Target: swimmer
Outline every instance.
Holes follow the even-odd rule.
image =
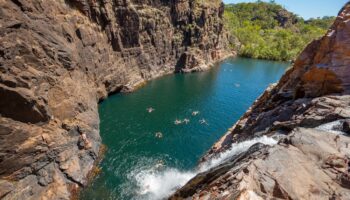
[[[152,113],[155,109],[151,107],[146,109],[148,110],[147,111],[150,113]]]
[[[155,137],[158,138],[162,138],[163,136],[164,135],[160,132],[156,132],[158,133],[155,133]]]
[[[199,114],[199,111],[193,111],[192,114],[192,116],[195,116]]]
[[[205,119],[203,119],[199,120],[200,125],[201,124],[205,124],[208,125],[208,124]]]
[[[190,120],[186,118],[182,121],[186,124],[187,124],[191,121]]]
[[[178,125],[182,123],[181,120],[176,119],[174,122],[175,125]]]

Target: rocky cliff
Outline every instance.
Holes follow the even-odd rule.
[[[222,27],[223,4],[219,1],[162,0],[5,0],[0,0],[0,184],[0,199],[69,199],[74,191],[87,183],[87,177],[98,155],[101,141],[99,134],[98,102],[113,92],[131,91],[150,79],[173,72],[186,72],[202,70],[219,60],[232,54],[227,49],[227,36]]]
[[[350,199],[350,131],[349,126],[350,120],[350,2],[344,6],[328,32],[324,37],[311,43],[301,54],[292,68],[288,70],[279,83],[268,88],[265,92],[244,115],[208,153],[202,160],[206,161],[219,156],[221,152],[230,149],[233,143],[267,135],[275,138],[279,143],[272,146],[260,144],[253,145],[245,152],[231,157],[220,165],[198,175],[171,197],[171,199],[308,199]]]

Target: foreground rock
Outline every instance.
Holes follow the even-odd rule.
[[[228,50],[227,37],[222,24],[223,6],[220,1],[201,4],[190,0],[172,1],[148,0],[147,1],[129,0],[98,1],[92,0],[67,0],[63,1],[49,0],[42,1],[34,0],[1,0],[0,5],[0,158],[0,198],[9,199],[69,199],[74,191],[87,183],[87,177],[98,155],[101,140],[99,134],[98,101],[106,97],[110,93],[122,91],[131,91],[150,79],[172,72],[200,70],[214,62],[232,54]]]
[[[191,181],[174,195],[171,199],[181,199],[185,198],[200,199],[303,199],[350,199],[350,178],[348,169],[350,152],[348,145],[350,142],[350,138],[345,136],[313,129],[296,128],[290,135],[277,145],[272,147],[257,144],[253,146],[246,152],[234,157],[229,161],[207,172],[200,174]]]
[[[204,157],[202,161],[209,160],[229,148],[231,144],[264,135],[271,136],[275,135],[284,136],[278,145],[271,147],[260,145],[256,145],[246,152],[231,159],[220,166],[198,175],[172,196],[171,199],[325,199],[350,199],[350,150],[349,146],[350,92],[350,4],[348,3],[339,14],[334,24],[324,37],[311,43],[298,58],[292,68],[286,72],[277,85],[273,85],[269,88],[265,92],[244,115]]]

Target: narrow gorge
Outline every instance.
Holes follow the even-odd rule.
[[[0,0],[0,199],[168,199],[326,199],[343,200],[350,199],[350,53],[350,2],[343,7],[334,23],[323,37],[310,43],[276,84],[271,84],[256,101],[252,102],[267,86],[281,77],[288,63],[239,59],[227,59],[236,55],[235,51],[240,45],[236,38],[226,30],[224,23],[224,4],[218,0]],[[162,175],[133,170],[133,166],[142,170],[149,161],[143,162],[142,148],[154,148],[149,151],[156,155],[160,144],[169,151],[150,163],[158,168],[171,163],[183,169],[167,168]],[[137,179],[141,191],[131,191],[130,186],[116,180],[105,181],[105,178],[120,173],[127,178]],[[158,111],[160,120],[156,124],[150,116]],[[221,138],[231,119],[231,124],[238,120]],[[106,156],[112,155],[99,164],[107,148]],[[176,156],[182,157],[185,163],[177,163]],[[240,120],[236,115],[240,115],[253,103]],[[145,142],[139,149],[134,141]],[[195,74],[173,75],[168,74],[199,72]],[[131,157],[125,157],[129,152],[136,151]],[[218,141],[208,150],[209,146],[220,137]],[[169,142],[171,134],[177,138]],[[126,95],[118,94],[134,92]],[[101,135],[105,137],[102,143]]]
[[[198,161],[203,155],[222,135],[233,123],[239,119],[259,95],[272,83],[276,82],[283,74],[290,63],[248,59],[244,58],[231,58],[217,64],[215,68],[199,73],[169,75],[155,80],[149,81],[147,85],[130,94],[115,94],[99,104],[100,124],[100,133],[103,143],[108,147],[99,166],[99,173],[93,181],[81,193],[81,200],[108,199],[134,199],[147,200],[164,199],[186,183],[198,172],[197,167]],[[200,171],[208,168],[204,166]]]
[[[209,67],[215,62],[231,55],[228,45],[228,36],[224,31],[222,22],[223,4],[219,1],[207,1],[173,0],[169,1],[163,0],[57,0],[0,0],[0,7],[0,114],[0,198],[11,199],[70,199],[77,190],[88,183],[88,176],[98,156],[101,145],[99,129],[98,102],[104,99],[110,94],[118,92],[129,92],[141,86],[147,81],[169,73],[199,71]],[[90,145],[79,142],[82,132],[88,140]]]
[[[202,165],[218,157],[223,158],[219,165],[197,175],[173,195],[170,199],[252,199],[256,200],[265,199],[350,199],[350,150],[349,146],[350,90],[350,55],[350,3],[347,3],[341,11],[326,35],[308,45],[306,49],[299,55],[292,68],[288,70],[278,83],[269,87],[264,93],[240,119],[207,153],[202,159]],[[231,152],[241,141],[256,140],[250,146],[246,145],[244,151],[236,152],[230,156],[223,157],[226,151]],[[267,136],[276,139],[276,144],[264,142],[258,139]]]

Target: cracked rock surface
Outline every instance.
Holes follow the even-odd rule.
[[[287,71],[278,83],[270,86],[264,93],[229,131],[212,147],[202,159],[203,162],[217,156],[222,152],[230,148],[232,144],[265,135],[280,138],[278,145],[270,146],[256,144],[247,151],[233,157],[219,166],[202,173],[196,176],[174,194],[170,199],[250,199],[254,200],[263,199],[292,199],[343,200],[350,199],[350,140],[349,129],[350,107],[350,5],[348,2],[340,12],[334,23],[325,36],[309,44],[296,61],[293,67]]]
[[[146,81],[168,73],[198,71],[203,70],[213,63],[233,54],[228,49],[228,37],[222,26],[223,4],[219,1],[201,4],[196,1],[183,0],[19,0],[0,0],[0,184],[0,198],[9,199],[69,199],[77,187],[86,185],[88,174],[97,158],[101,142],[99,130],[98,101],[106,98],[108,94],[123,91],[132,91]],[[87,139],[80,141],[83,134]]]

